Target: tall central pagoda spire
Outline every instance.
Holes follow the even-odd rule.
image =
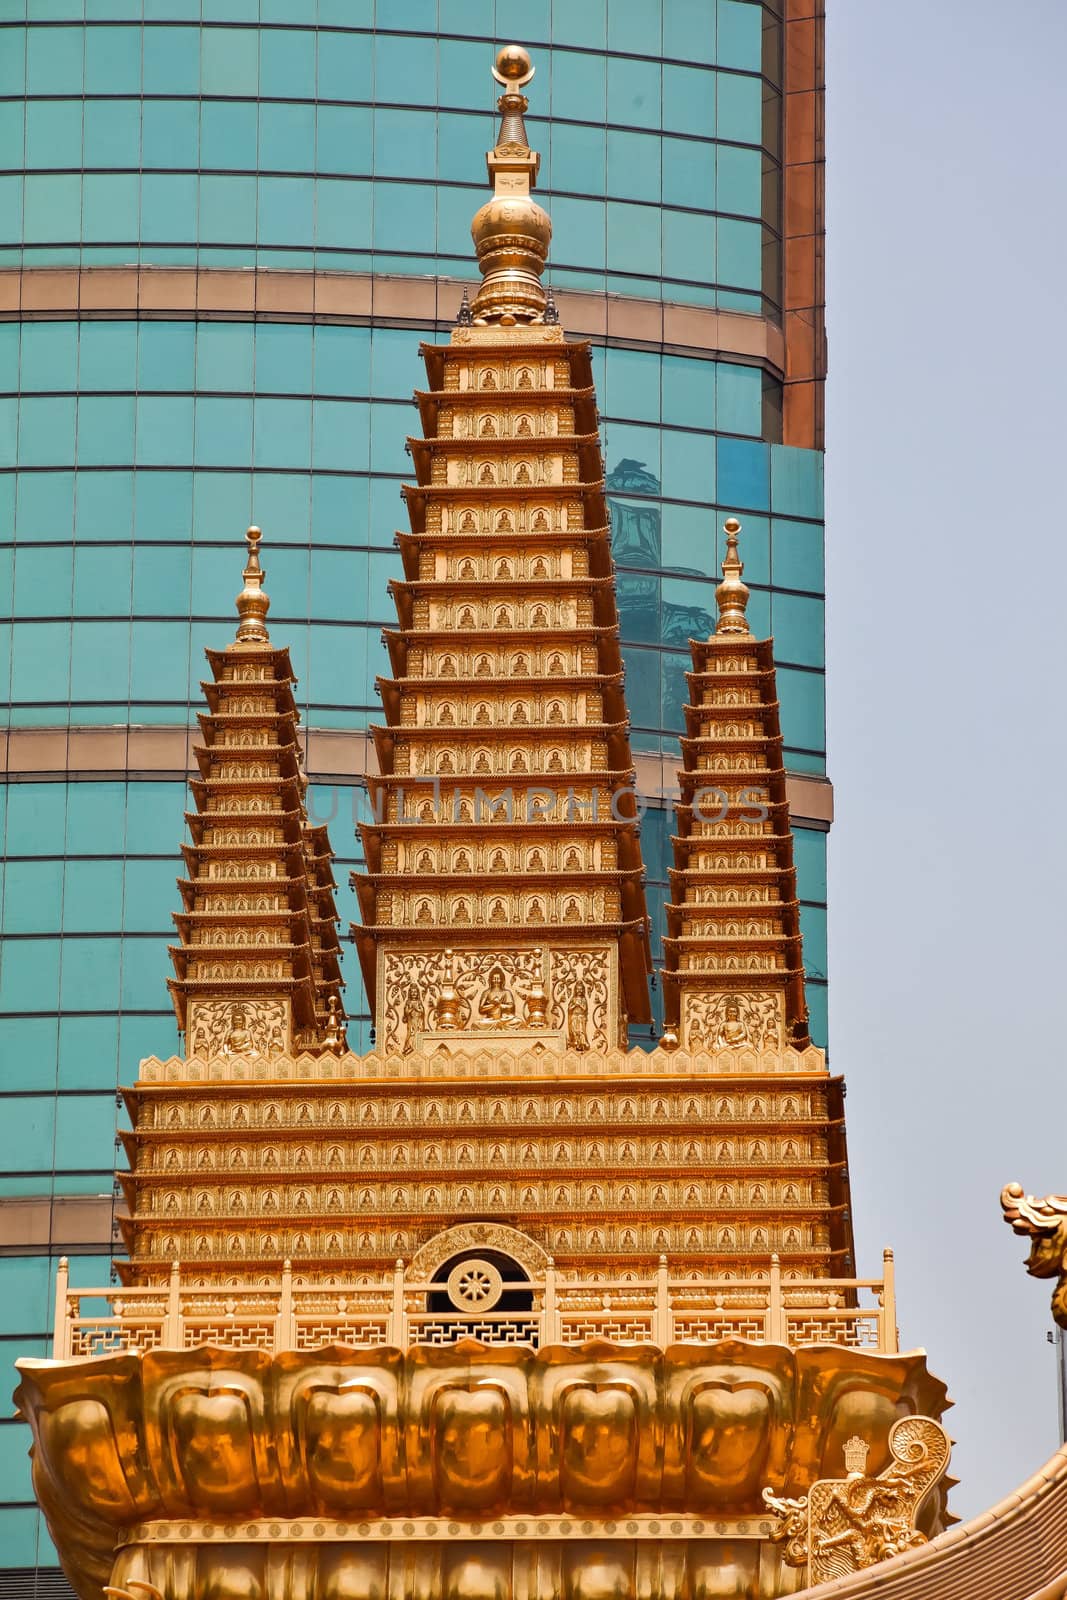
[[[371,782],[378,821],[363,829],[368,872],[356,879],[364,922],[355,931],[382,1049],[524,1044],[585,1053],[624,1044],[627,1023],[648,1022],[649,943],[600,448],[588,344],[565,342],[537,277],[550,233],[548,218],[527,196],[538,159],[525,141],[525,97],[511,88],[499,99],[504,121],[488,166],[497,193],[473,220],[484,284],[446,346],[423,346],[429,386],[417,395],[424,433],[409,442],[418,482],[404,490],[412,530],[397,535],[405,577],[392,585],[399,625],[386,633],[393,676],[379,681],[387,722],[374,730],[381,776]],[[498,79],[517,84],[533,76],[525,52],[510,46],[498,57]]]

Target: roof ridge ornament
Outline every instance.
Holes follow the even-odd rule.
[[[230,649],[249,644],[270,644],[265,618],[270,606],[270,601],[263,588],[266,575],[259,562],[258,547],[263,534],[259,526],[251,525],[244,534],[248,547],[248,559],[243,571],[244,587],[235,600],[239,621],[235,642]]]
[[[539,171],[540,155],[530,148],[523,118],[529,102],[520,89],[531,81],[535,71],[528,51],[518,44],[508,44],[498,52],[492,73],[504,89],[497,102],[502,119],[495,148],[487,154],[487,170],[495,194],[475,215],[471,230],[483,279],[472,306],[473,322],[479,326],[495,325],[506,327],[543,323],[547,297],[541,281],[552,231],[549,215],[530,197]]]
[[[738,554],[738,538],[742,525],[736,517],[727,517],[723,526],[727,539],[727,547],[722,563],[723,580],[714,592],[719,615],[715,635],[750,635],[746,613],[750,592],[742,577],[745,567]]]

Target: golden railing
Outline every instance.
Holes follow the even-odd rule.
[[[203,1344],[271,1351],[312,1350],[332,1343],[358,1347],[454,1344],[462,1336],[497,1345],[578,1344],[593,1338],[640,1344],[711,1343],[730,1338],[782,1345],[826,1344],[887,1354],[898,1352],[892,1251],[886,1251],[882,1279],[785,1279],[775,1257],[766,1276],[757,1279],[673,1277],[664,1256],[653,1278],[578,1279],[559,1275],[550,1261],[541,1276],[505,1286],[529,1294],[529,1310],[428,1310],[429,1296],[443,1297],[445,1284],[407,1277],[403,1261],[397,1262],[390,1282],[328,1284],[299,1282],[287,1261],[276,1285],[204,1286],[183,1280],[178,1262],[164,1285],[133,1287],[71,1287],[67,1258],[58,1263],[53,1357],[58,1360],[155,1349],[191,1349]]]

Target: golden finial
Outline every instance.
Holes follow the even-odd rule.
[[[260,528],[253,525],[248,528],[245,536],[248,547],[248,561],[243,571],[244,587],[235,600],[240,621],[236,635],[236,643],[241,644],[264,644],[270,642],[265,622],[270,603],[262,586],[266,575],[259,562],[258,547],[262,534]]]
[[[487,154],[488,175],[494,190],[493,198],[475,214],[471,230],[483,279],[471,308],[474,324],[510,326],[543,322],[546,300],[541,280],[551,237],[551,222],[546,212],[530,197],[539,171],[540,156],[530,148],[523,119],[529,101],[520,90],[531,81],[535,71],[526,48],[512,43],[499,50],[492,75],[505,89],[497,101],[502,120],[495,148]]]
[[[741,523],[736,517],[728,517],[723,524],[727,539],[727,548],[722,564],[723,579],[714,593],[720,617],[715,630],[717,635],[732,634],[746,634],[750,632],[746,616],[746,608],[750,591],[741,578],[745,567],[738,554],[738,536],[741,530]]]

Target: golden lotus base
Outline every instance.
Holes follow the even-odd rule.
[[[800,1496],[844,1471],[846,1445],[859,1434],[870,1448],[872,1472],[886,1468],[897,1418],[943,1412],[948,1397],[919,1352],[891,1355],[827,1345],[796,1348],[735,1340],[668,1347],[591,1341],[582,1345],[504,1346],[464,1340],[447,1347],[325,1348],[280,1352],[205,1346],[61,1361],[23,1360],[16,1403],[33,1430],[34,1487],[79,1600],[101,1600],[106,1585],[136,1600],[424,1600],[548,1600],[773,1600],[803,1587],[761,1492]],[[943,1495],[930,1496],[927,1534],[943,1526]]]

